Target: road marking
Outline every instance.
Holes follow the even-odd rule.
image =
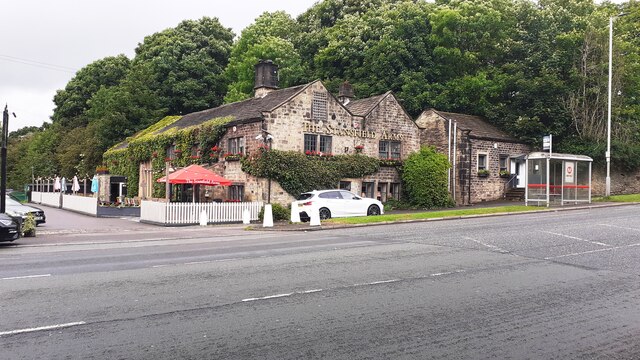
[[[607,224],[599,224],[597,225],[603,226],[616,228],[623,229],[627,230],[640,231],[640,229],[635,228],[625,227],[615,225]]]
[[[52,325],[33,328],[23,329],[8,331],[0,332],[0,336],[7,335],[12,335],[24,333],[41,331],[58,329],[87,324],[83,321],[78,322],[74,322],[63,324]]]
[[[586,242],[597,245],[602,246],[611,246],[611,245],[600,242],[588,240],[576,237],[563,234],[559,233],[552,232],[548,231],[539,231],[541,232],[550,234],[567,238],[581,241]]]
[[[184,263],[184,265],[188,265],[205,264],[213,262],[211,261],[199,261],[195,262],[192,262]]]
[[[35,275],[21,276],[11,277],[7,277],[0,279],[1,280],[7,280],[22,279],[33,278],[48,277],[52,275],[50,274],[43,274],[41,275]]]
[[[390,279],[388,280],[384,280],[376,281],[365,283],[358,283],[348,286],[341,286],[333,288],[325,289],[313,289],[288,293],[279,294],[260,297],[254,297],[242,299],[241,302],[248,302],[261,300],[265,300],[277,298],[289,297],[294,295],[303,294],[308,294],[313,293],[322,292],[326,290],[333,290],[350,288],[383,284],[393,283],[402,281],[405,279]],[[423,276],[418,278],[436,277],[439,276],[450,275],[465,272],[465,270],[455,270],[455,271],[436,273],[431,274],[427,276]]]
[[[271,299],[276,298],[287,297],[292,295],[296,293],[285,293],[283,294],[279,294],[266,296],[262,297],[252,298],[242,299],[242,302],[246,302],[253,301]]]
[[[464,236],[463,238],[470,240],[484,246],[493,250],[497,252],[504,253],[509,253],[509,251],[507,250],[502,249],[496,246],[489,244],[487,244],[476,239],[469,237]]]
[[[605,249],[601,249],[582,252],[568,254],[543,258],[546,260],[561,258],[566,257],[575,256],[594,253],[608,251],[620,249],[633,247],[640,246],[640,242],[635,244],[626,245],[622,246],[612,247]]]

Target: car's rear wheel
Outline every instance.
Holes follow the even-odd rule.
[[[321,208],[319,211],[319,216],[321,220],[326,220],[331,218],[331,213],[329,209],[327,208]]]
[[[367,216],[371,216],[380,215],[380,208],[376,205],[370,205],[367,211]]]

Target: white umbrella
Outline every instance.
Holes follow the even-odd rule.
[[[61,188],[60,177],[56,176],[54,183],[54,192],[57,191],[59,191]]]
[[[72,180],[72,190],[74,193],[78,192],[80,188],[79,183],[77,176],[74,176]]]

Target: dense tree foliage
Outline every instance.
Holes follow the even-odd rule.
[[[55,108],[51,124],[17,133],[12,138],[9,153],[10,185],[16,187],[30,180],[32,166],[35,176],[71,175],[75,172],[92,172],[107,148],[168,115],[179,115],[247,98],[252,94],[254,65],[260,59],[271,59],[280,65],[280,87],[287,87],[321,78],[334,92],[342,81],[349,80],[360,98],[393,90],[413,117],[428,107],[485,116],[493,123],[517,137],[537,145],[544,134],[554,134],[554,149],[591,155],[597,162],[603,160],[606,129],[609,18],[625,12],[614,21],[613,86],[613,165],[626,169],[635,169],[640,140],[640,1],[632,0],[619,4],[597,3],[593,0],[437,0],[433,3],[419,0],[322,0],[294,19],[284,12],[263,13],[233,41],[233,34],[214,18],[184,21],[173,28],[148,36],[137,48],[133,60],[121,55],[98,60],[81,69],[54,98]]]
[[[225,102],[234,102],[246,99],[252,96],[254,84],[254,66],[260,59],[270,59],[279,65],[279,84],[281,88],[295,85],[304,79],[303,75],[304,71],[300,57],[292,42],[297,30],[295,21],[286,13],[281,11],[272,13],[264,13],[251,25],[243,31],[238,41],[234,44],[229,63],[225,71],[226,76],[229,82],[228,91],[225,97]]]

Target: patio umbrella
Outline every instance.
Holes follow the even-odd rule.
[[[96,193],[98,192],[99,188],[99,183],[97,175],[94,175],[91,181],[91,192]]]
[[[182,184],[205,185],[215,186],[216,185],[227,186],[231,185],[232,182],[218,175],[213,172],[202,167],[194,164],[169,174],[169,184]],[[157,182],[166,182],[166,176],[157,180]]]
[[[57,191],[59,191],[61,188],[60,178],[57,176],[56,175],[54,182],[54,192]]]
[[[78,192],[80,188],[79,183],[77,176],[74,176],[72,180],[72,190],[74,193]]]
[[[195,202],[195,185],[205,185],[214,186],[218,185],[225,186],[229,186],[232,182],[198,165],[194,164],[169,174],[169,184],[189,184],[194,185],[193,202]],[[166,182],[166,176],[165,176],[157,180],[157,182]]]
[[[61,179],[61,189],[60,187],[62,193],[66,192],[66,187],[67,189],[66,184],[67,186],[66,182],[66,179],[67,178],[63,177]]]

